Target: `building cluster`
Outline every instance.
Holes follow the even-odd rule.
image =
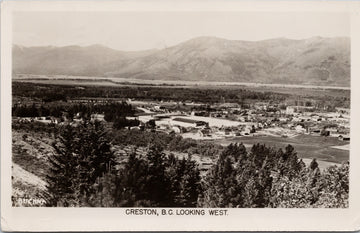
[[[294,136],[301,134],[309,134],[319,136],[324,136],[337,137],[341,140],[350,140],[350,109],[338,108],[333,112],[323,111],[319,111],[315,108],[310,106],[286,106],[281,108],[277,105],[259,102],[243,109],[239,105],[230,103],[226,104],[219,104],[208,106],[201,105],[188,111],[179,111],[165,105],[151,105],[138,107],[145,113],[134,117],[141,122],[140,124],[144,126],[151,121],[155,130],[171,133],[172,132],[181,134],[185,137],[191,137],[197,139],[205,139],[240,136],[264,135],[283,136],[281,137]]]
[[[340,140],[350,140],[350,109],[344,108],[337,108],[333,111],[328,111],[320,110],[312,105],[297,105],[273,104],[265,102],[255,102],[244,107],[236,103],[227,103],[205,104],[190,102],[179,103],[173,102],[165,102],[137,101],[132,100],[130,104],[137,108],[137,113],[135,117],[127,117],[127,120],[138,120],[140,125],[130,127],[130,129],[151,130],[180,134],[184,137],[188,137],[196,139],[211,139],[228,137],[266,135],[285,137],[292,137],[301,134],[309,134],[319,136],[336,137]],[[60,118],[50,117],[25,117],[18,120],[25,121],[60,124],[69,121],[74,124],[82,121],[82,117],[81,113],[77,113],[74,117],[70,119],[65,115]],[[99,113],[90,115],[91,121],[104,121],[104,114]],[[78,101],[93,101],[88,99],[75,100]]]

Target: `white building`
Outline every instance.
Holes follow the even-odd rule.
[[[290,115],[295,113],[295,108],[292,106],[287,106],[286,109],[286,114]]]

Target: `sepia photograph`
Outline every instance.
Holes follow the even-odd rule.
[[[348,185],[350,132],[350,58],[349,15],[341,13],[314,14],[310,13],[192,13],[83,13],[61,12],[57,13],[19,12],[14,15],[13,36],[12,118],[13,206],[43,206],[156,207],[214,207],[255,208],[277,207],[294,208],[319,207],[348,208]],[[249,23],[261,31],[248,30]],[[104,31],[102,26],[117,23]],[[100,19],[95,25],[88,21]],[[316,20],[311,27],[306,27]]]
[[[11,162],[11,199],[3,200],[16,209],[47,209],[63,211],[81,209],[122,209],[125,216],[159,216],[163,215],[192,216],[227,216],[235,209],[335,209],[347,211],[350,207],[350,164],[352,113],[351,96],[356,89],[352,85],[352,32],[351,11],[287,11],[275,9],[271,11],[241,10],[224,11],[208,10],[127,10],[38,10],[13,10],[11,16],[10,65],[8,79],[11,134],[8,158]]]

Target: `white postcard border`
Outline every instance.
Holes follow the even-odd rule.
[[[183,231],[189,230],[194,231],[260,231],[264,230],[273,231],[308,231],[340,231],[344,230],[351,231],[360,229],[360,158],[359,154],[360,130],[360,91],[356,90],[360,87],[360,18],[360,2],[342,1],[297,1],[293,2],[287,1],[227,1],[223,0],[207,1],[178,1],[150,0],[132,1],[127,0],[123,1],[6,1],[1,3],[1,166],[1,223],[3,231],[132,231],[168,231],[172,230]],[[348,12],[351,16],[351,141],[350,164],[350,197],[348,209],[228,209],[228,216],[129,216],[125,214],[125,208],[55,208],[11,207],[11,75],[12,15],[15,11],[68,11],[66,10],[77,11],[268,11],[272,12],[285,11],[307,11]]]

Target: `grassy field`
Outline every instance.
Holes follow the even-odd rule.
[[[322,161],[332,162],[337,163],[341,163],[349,160],[349,151],[340,149],[332,148],[332,146],[339,146],[344,145],[349,143],[347,142],[340,141],[336,138],[326,137],[307,135],[301,135],[291,138],[287,138],[268,136],[255,136],[243,137],[229,138],[217,140],[213,141],[222,145],[226,145],[237,142],[238,143],[242,142],[245,146],[250,147],[256,143],[264,144],[275,147],[280,148],[285,148],[289,143],[293,146],[297,152],[298,156],[301,158],[306,158],[310,159],[315,158]]]

